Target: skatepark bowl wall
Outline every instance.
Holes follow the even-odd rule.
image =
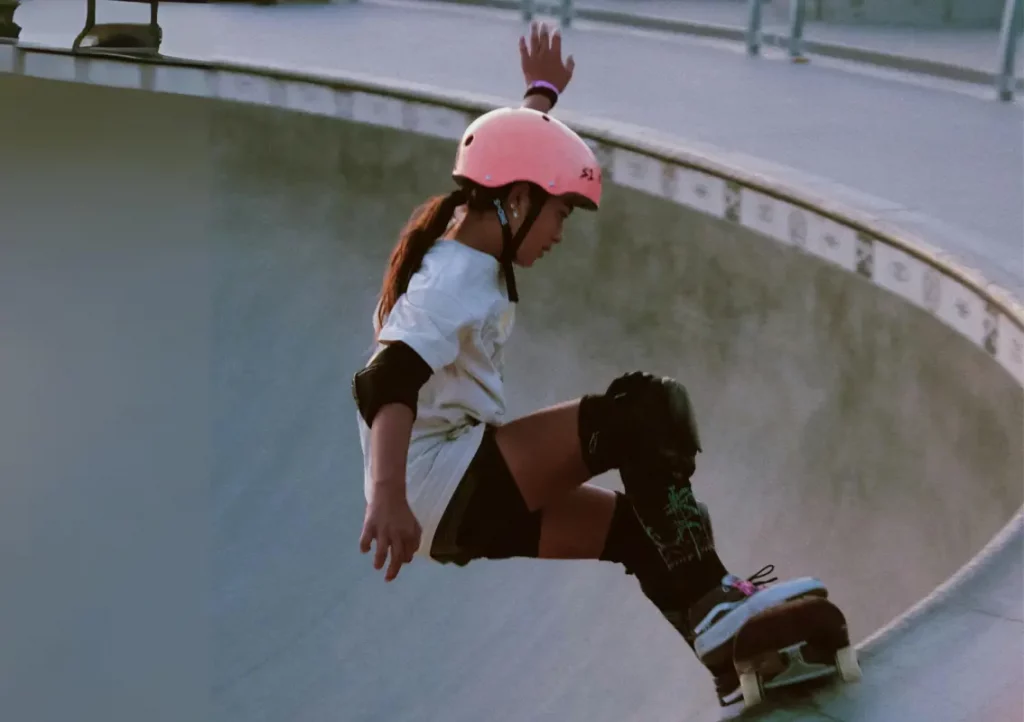
[[[455,141],[487,100],[368,78],[323,79],[239,66],[132,62],[0,45],[3,229],[1,387],[7,399],[1,448],[13,502],[3,504],[4,619],[16,620],[4,645],[0,704],[10,719],[170,719],[178,699],[154,679],[192,679],[212,696],[217,720],[690,720],[716,705],[707,675],[620,568],[595,562],[492,561],[454,570],[416,561],[389,587],[356,550],[364,502],[350,378],[370,349],[370,320],[383,267],[398,231],[418,203],[449,188]],[[745,576],[771,562],[780,576],[812,574],[826,581],[868,658],[887,643],[885,628],[917,604],[912,620],[926,619],[937,586],[1019,542],[1024,315],[1015,301],[919,241],[874,226],[869,218],[636,129],[565,114],[598,151],[607,184],[602,210],[575,213],[556,252],[519,276],[522,300],[506,358],[509,416],[605,387],[616,374],[635,369],[676,376],[692,391],[704,445],[695,480],[696,496],[710,505],[722,559]],[[189,611],[209,626],[209,666],[178,630]],[[982,552],[1001,531],[1014,539]],[[210,543],[208,568],[192,563]],[[115,684],[139,691],[129,701]],[[616,476],[596,480],[618,489]]]

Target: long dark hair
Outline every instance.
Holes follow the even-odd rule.
[[[398,241],[393,249],[384,275],[376,318],[378,329],[382,327],[388,315],[400,297],[407,289],[412,277],[420,267],[426,255],[445,231],[458,207],[467,202],[469,194],[460,189],[445,195],[434,196],[416,209],[402,230]]]

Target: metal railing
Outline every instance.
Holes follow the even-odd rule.
[[[1024,0],[1005,0],[998,52],[998,67],[995,84],[998,98],[1004,101],[1013,101],[1017,81],[1015,69],[1017,48],[1024,25]],[[788,55],[794,63],[805,63],[808,59],[805,53],[804,31],[807,19],[807,0],[790,0],[790,12],[788,33],[786,43]],[[748,0],[749,6],[747,25],[744,35],[748,54],[752,56],[759,55],[764,42],[763,35],[763,5],[766,0]],[[575,15],[574,0],[558,0],[557,16],[560,27],[571,28]],[[537,0],[520,0],[523,20],[529,22],[537,14]]]
[[[1024,26],[1024,0],[1005,0],[998,51],[995,90],[999,100],[1008,102],[1014,99],[1017,84],[1016,70],[1017,48]],[[786,43],[789,58],[796,63],[806,63],[804,32],[807,19],[807,0],[790,0],[789,28]],[[748,55],[759,56],[763,43],[763,0],[749,0],[748,25],[744,34]],[[14,21],[14,14],[21,0],[0,0],[0,38],[17,39],[21,29]],[[557,0],[557,17],[562,28],[572,27],[574,15],[574,0]],[[76,41],[76,47],[95,24],[95,0],[87,0],[88,16],[86,27]],[[522,16],[528,23],[537,13],[537,0],[520,0]],[[153,16],[149,28],[144,28],[140,25],[138,29],[159,32],[156,17],[158,2],[150,0]],[[159,46],[158,36],[141,44]]]
[[[1024,0],[1007,0],[1003,16],[1001,32],[999,56],[1000,61],[997,84],[997,90],[1000,100],[1009,101],[1014,98],[1014,88],[1016,84],[1015,71],[1017,44],[1024,29]]]
[[[803,36],[806,19],[806,0],[791,0],[790,9],[790,21],[788,39],[788,50],[790,58],[796,62],[806,61],[804,50]],[[759,55],[762,42],[762,27],[763,21],[762,0],[749,0],[750,4],[749,21],[746,35],[748,55]]]

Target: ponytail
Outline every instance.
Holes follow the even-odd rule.
[[[391,253],[384,277],[376,316],[377,328],[381,328],[399,298],[407,289],[412,277],[420,267],[427,253],[446,230],[458,206],[467,202],[467,194],[461,190],[456,190],[445,196],[435,196],[416,209],[400,234],[399,239]]]

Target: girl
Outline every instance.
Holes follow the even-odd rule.
[[[636,372],[614,379],[605,392],[584,396],[506,423],[501,350],[510,335],[517,296],[513,265],[528,268],[561,240],[563,224],[576,207],[596,212],[601,202],[602,173],[592,150],[576,133],[548,114],[572,77],[574,60],[561,61],[560,35],[534,24],[529,46],[520,38],[521,61],[527,88],[523,108],[501,108],[478,117],[466,130],[458,146],[453,173],[457,189],[429,201],[410,219],[390,257],[375,318],[376,350],[368,365],[355,374],[352,390],[358,407],[367,507],[359,548],[366,554],[376,542],[374,568],[382,569],[390,553],[385,579],[389,583],[416,554],[441,563],[463,565],[480,558],[596,559],[621,564],[713,673],[722,705],[741,699],[727,644],[745,619],[788,598],[827,592],[817,579],[804,578],[768,586],[771,565],[746,581],[729,574],[716,554],[707,508],[694,499],[690,481],[701,445],[686,388],[674,380]],[[625,493],[611,492],[586,482],[609,469],[619,470]]]

